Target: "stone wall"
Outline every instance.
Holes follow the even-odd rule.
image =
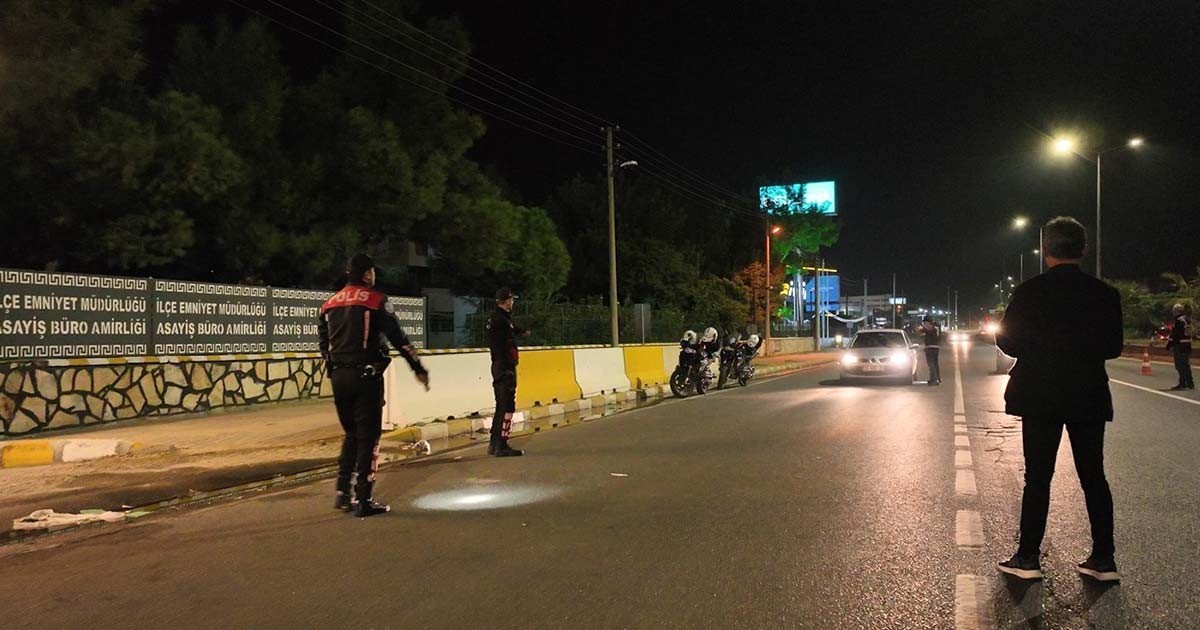
[[[15,435],[141,417],[198,412],[225,407],[330,396],[330,387],[321,359],[299,358],[232,361],[128,364],[61,367],[50,367],[28,363],[0,363],[0,435]]]

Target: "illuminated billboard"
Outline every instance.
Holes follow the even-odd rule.
[[[836,187],[834,181],[824,181],[798,184],[767,186],[760,188],[760,208],[772,214],[810,212],[833,216],[836,215]]]

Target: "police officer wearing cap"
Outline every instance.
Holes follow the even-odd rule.
[[[390,361],[384,337],[396,348],[428,391],[429,385],[428,374],[394,315],[394,310],[384,293],[375,289],[376,273],[374,260],[366,254],[357,254],[347,263],[347,284],[321,306],[318,328],[321,352],[331,378],[336,410],[345,435],[339,460],[335,509],[354,512],[360,518],[390,511],[388,506],[374,501],[372,493],[378,462],[379,441],[382,431],[383,375]],[[355,496],[356,506],[350,501],[351,477],[356,472]]]
[[[942,381],[940,374],[940,365],[939,361],[941,334],[940,329],[928,314],[923,319],[921,326],[918,331],[923,337],[925,354],[929,372],[928,385],[933,386],[940,385]]]
[[[502,288],[496,292],[496,308],[485,324],[491,357],[491,370],[495,400],[495,412],[492,423],[488,454],[499,457],[522,456],[524,451],[510,447],[508,441],[514,412],[517,381],[516,372],[519,356],[515,339],[521,336],[527,336],[531,333],[512,322],[511,313],[517,296],[509,288]]]

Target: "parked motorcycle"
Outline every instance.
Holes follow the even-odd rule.
[[[681,348],[677,366],[670,377],[670,387],[674,396],[680,398],[686,397],[694,393],[703,394],[709,389],[713,378],[708,359],[695,341],[696,337],[695,332],[689,331],[690,341],[687,334],[680,343]]]
[[[718,389],[723,388],[730,378],[734,378],[740,386],[746,386],[756,372],[752,362],[758,351],[758,342],[757,335],[753,335],[749,341],[731,340],[722,348],[718,384]]]

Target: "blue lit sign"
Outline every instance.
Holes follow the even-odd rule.
[[[832,216],[836,216],[836,188],[835,181],[825,181],[797,184],[760,187],[760,208],[774,214],[809,212]]]

